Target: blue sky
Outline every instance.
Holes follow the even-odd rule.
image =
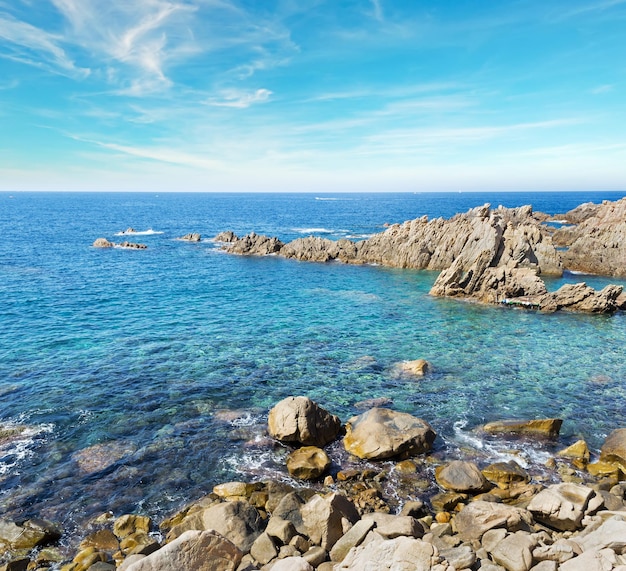
[[[559,190],[626,190],[626,0],[421,0],[0,0],[0,190],[316,191]]]

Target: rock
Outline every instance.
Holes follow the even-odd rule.
[[[487,423],[482,428],[489,433],[504,433],[527,434],[533,435],[538,434],[552,437],[558,435],[563,421],[560,419],[553,418],[551,419],[515,420],[504,420]]]
[[[251,546],[250,553],[255,560],[262,565],[269,563],[272,560],[278,556],[278,550],[272,539],[268,534],[264,532],[259,535]]]
[[[105,238],[98,238],[93,242],[93,247],[100,248],[110,248],[114,247],[115,244],[109,241]]]
[[[80,548],[84,549],[88,547],[93,547],[101,551],[107,551],[113,553],[119,550],[120,545],[118,539],[112,531],[108,529],[102,529],[88,535],[80,544]]]
[[[282,498],[274,510],[270,510],[272,513],[272,518],[276,517],[291,522],[298,533],[302,535],[307,535],[307,529],[304,523],[301,510],[306,503],[299,494],[295,492],[291,492],[282,497]]]
[[[626,200],[622,199],[614,202],[605,201],[600,205],[581,205],[579,211],[573,210],[565,216],[572,216],[571,221],[577,223],[576,227],[557,230],[554,234],[554,241],[560,245],[569,247],[562,255],[564,265],[569,269],[587,273],[611,276],[626,276],[625,262],[626,258]]]
[[[235,571],[242,558],[242,552],[230,541],[214,531],[197,531],[191,530],[186,532],[178,538],[152,554],[135,562],[128,567],[126,571],[160,571],[177,569],[188,571]]]
[[[250,498],[253,492],[259,491],[259,485],[255,484],[234,481],[216,485],[213,489],[213,493],[220,497],[225,499],[234,498]]]
[[[276,238],[272,238],[252,232],[244,237],[240,238],[233,235],[230,240],[223,240],[228,235],[220,234],[216,237],[216,241],[224,242],[224,248],[230,253],[244,255],[266,255],[275,254],[281,251],[283,243]]]
[[[509,531],[528,530],[533,522],[532,516],[527,510],[502,504],[478,500],[465,505],[456,516],[454,522],[457,532],[463,541],[470,541],[481,538],[486,531],[497,528],[503,528]]]
[[[309,563],[312,567],[316,568],[328,559],[328,553],[321,547],[317,546],[313,546],[302,555],[302,558]]]
[[[458,492],[467,493],[476,493],[487,490],[491,487],[475,463],[456,460],[444,466],[438,467],[435,473],[437,483],[445,489]]]
[[[116,246],[126,249],[147,249],[147,245],[138,243],[134,243],[126,241],[124,241],[119,244],[116,244]]]
[[[569,560],[560,565],[559,571],[611,571],[618,562],[615,553],[609,549],[604,549],[599,551],[592,551],[586,552],[577,557]]]
[[[625,475],[626,473],[626,428],[621,428],[613,431],[609,435],[605,440],[601,448],[600,461],[616,465]]]
[[[361,521],[374,521],[376,524],[376,532],[385,539],[393,539],[400,536],[404,536],[417,538],[421,538],[424,534],[424,529],[420,523],[414,518],[410,516],[393,515],[384,513],[375,512],[364,515]]]
[[[578,555],[582,552],[577,544],[565,538],[561,538],[550,545],[541,545],[536,547],[533,551],[533,559],[537,561],[550,561],[561,564]]]
[[[431,370],[432,367],[430,363],[424,359],[416,359],[418,360],[404,361],[398,364],[398,370],[407,374],[417,377],[422,377]]]
[[[590,459],[590,453],[587,445],[584,440],[578,440],[578,441],[564,449],[560,450],[557,454],[557,456],[573,460],[577,466],[582,468],[588,464]]]
[[[202,512],[201,519],[205,530],[215,530],[236,545],[244,554],[249,552],[252,545],[262,531],[263,523],[257,510],[246,502],[236,501],[220,503],[210,507]]]
[[[325,551],[330,551],[335,544],[344,534],[348,530],[343,527],[352,524],[359,520],[359,515],[353,503],[344,496],[334,493],[326,497],[315,495],[301,508],[302,517],[308,536],[314,544],[321,546]]]
[[[335,439],[341,428],[341,423],[338,417],[328,412],[307,397],[287,397],[274,406],[269,412],[268,421],[268,429],[271,436],[283,442],[294,442],[302,444],[322,447]]]
[[[29,557],[15,557],[17,558],[12,558],[0,566],[0,571],[27,571],[30,561]]]
[[[386,570],[393,571],[429,571],[436,560],[436,553],[434,548],[431,544],[421,540],[402,536],[394,539],[369,542],[352,549],[341,563],[335,566],[335,571],[382,571]]]
[[[120,549],[123,554],[128,555],[140,554],[141,555],[147,555],[159,549],[160,545],[156,539],[142,531],[138,531],[125,537],[120,543]]]
[[[276,540],[283,545],[289,544],[293,538],[297,536],[296,530],[292,522],[288,521],[276,516],[272,516],[269,520],[265,532],[272,538]]]
[[[72,455],[72,459],[77,463],[80,470],[85,474],[91,474],[105,470],[136,451],[136,447],[133,443],[122,441],[110,441],[96,444],[80,450]]]
[[[609,285],[599,291],[597,291],[582,282],[577,284],[565,284],[557,291],[536,296],[533,300],[543,311],[552,312],[559,310],[564,310],[591,313],[614,313],[618,308],[618,299],[622,292],[623,286]]]
[[[336,542],[330,552],[330,557],[332,561],[341,562],[352,548],[360,545],[372,528],[376,525],[376,521],[373,518],[358,520],[351,529]]]
[[[559,565],[554,561],[549,560],[545,560],[538,563],[531,568],[531,571],[557,571]]]
[[[473,549],[468,545],[461,545],[461,546],[443,549],[439,549],[439,555],[445,559],[455,569],[468,569],[473,566],[476,561],[476,555]]]
[[[512,484],[522,482],[527,483],[530,479],[528,473],[514,461],[512,460],[506,462],[498,462],[491,464],[482,470],[482,474],[490,481],[496,483],[499,487],[504,488],[508,487]]]
[[[314,569],[306,560],[301,557],[290,557],[283,559],[279,560],[271,566],[271,571],[314,571]]]
[[[28,520],[21,525],[5,520],[0,520],[0,547],[4,547],[8,550],[19,550],[24,549],[29,550],[56,540],[61,537],[60,531],[52,524],[43,520],[34,520]]]
[[[620,554],[626,553],[626,513],[622,516],[614,516],[604,522],[595,530],[585,535],[577,536],[572,537],[572,541],[579,545],[584,552],[593,551],[599,551],[608,548],[612,549],[615,553]]]
[[[402,455],[414,455],[428,451],[431,447],[436,435],[434,431],[427,422],[406,413],[398,412],[383,408],[374,408],[357,417],[350,418],[346,426],[346,435],[344,439],[344,446],[348,452],[360,458],[377,460]]]
[[[377,397],[379,398],[364,399],[366,400],[359,401],[354,404],[354,408],[361,410],[367,410],[376,407],[383,407],[388,406],[393,404],[393,400],[388,397]]]
[[[454,492],[445,492],[432,496],[430,502],[433,510],[437,512],[447,512],[455,509],[460,504],[465,502],[470,497],[466,494],[462,494]]]
[[[587,509],[590,499],[596,494],[592,489],[581,485],[570,483],[555,484],[542,491],[530,501],[528,508],[536,520],[552,528],[563,531],[578,529]]]
[[[142,532],[146,534],[149,532],[152,525],[150,517],[131,514],[127,514],[121,516],[115,520],[113,527],[113,532],[117,538],[122,539],[138,532]]]
[[[201,240],[201,235],[198,233],[188,233],[181,237],[180,240],[192,242],[200,242]]]
[[[536,545],[535,539],[529,534],[522,531],[507,536],[499,542],[491,552],[491,556],[495,562],[503,566],[508,571],[529,571],[532,566],[533,560],[532,550]]]
[[[294,451],[289,454],[286,460],[286,464],[290,475],[298,479],[313,480],[320,478],[330,467],[331,461],[327,454],[322,449],[315,446],[305,446]]]

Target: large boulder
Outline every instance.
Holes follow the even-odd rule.
[[[569,531],[578,529],[584,516],[588,509],[590,500],[596,495],[593,489],[575,483],[562,483],[548,487],[535,496],[528,505],[528,509],[533,515],[536,520],[548,526],[561,531]]]
[[[557,418],[548,418],[546,419],[516,420],[501,420],[488,423],[483,426],[484,431],[492,434],[507,433],[534,435],[554,436],[558,435],[563,421]]]
[[[248,553],[252,545],[263,529],[264,525],[259,513],[256,509],[246,502],[236,501],[216,504],[203,511],[201,517],[203,529],[216,531],[231,541],[244,553]]]
[[[508,571],[529,571],[533,563],[533,549],[537,544],[537,540],[528,533],[521,530],[516,533],[508,535],[498,543],[491,552],[491,556],[495,562],[503,566]]]
[[[327,471],[331,464],[331,460],[323,449],[313,446],[305,446],[296,450],[289,454],[286,460],[286,464],[290,475],[299,479],[310,480],[314,480],[319,478]]]
[[[445,489],[465,493],[476,493],[487,490],[491,487],[485,477],[474,463],[459,460],[455,460],[444,466],[439,467],[436,471],[436,477],[437,483]]]
[[[347,498],[341,494],[333,493],[326,497],[315,495],[301,508],[302,517],[308,536],[314,544],[321,546],[325,551],[330,551],[335,544],[353,524],[359,520],[359,515],[353,503]]]
[[[433,544],[418,539],[402,536],[393,539],[385,540],[373,540],[351,549],[342,562],[334,567],[335,571],[430,571],[434,564],[438,563],[438,557]]]
[[[186,532],[174,541],[168,544],[159,550],[139,560],[127,567],[125,571],[159,571],[170,570],[201,571],[235,571],[238,567],[243,554],[234,544],[215,531],[203,531],[191,530]]]
[[[617,515],[610,518],[604,522],[595,530],[583,535],[573,537],[571,540],[578,544],[583,551],[598,551],[606,548],[610,548],[618,554],[622,554],[626,553],[626,513],[623,515]]]
[[[360,458],[378,460],[403,455],[409,456],[429,451],[435,438],[436,433],[426,421],[406,413],[398,412],[384,408],[374,408],[358,416],[351,418],[346,425],[346,435],[344,439],[344,446],[348,452]]]
[[[341,422],[338,417],[330,413],[309,398],[301,396],[297,397],[292,396],[284,399],[278,403],[270,410],[268,418],[268,429],[271,436],[281,441],[321,447],[334,440],[341,430]]]
[[[613,464],[619,467],[622,472],[626,474],[626,428],[620,428],[611,432],[602,445],[601,450],[600,461]]]
[[[490,481],[496,483],[500,488],[505,488],[515,483],[528,482],[530,478],[527,472],[518,464],[515,461],[511,460],[507,462],[497,462],[491,464],[482,470],[482,474]]]
[[[509,531],[528,530],[533,522],[532,514],[525,509],[481,500],[476,500],[463,507],[455,517],[454,522],[455,528],[462,540],[467,541],[479,539],[488,531],[492,529],[502,528]]]

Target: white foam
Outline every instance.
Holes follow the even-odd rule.
[[[294,228],[293,230],[299,233],[304,234],[310,234],[314,233],[321,234],[333,234],[337,231],[321,227],[311,227],[309,228]],[[337,232],[346,232],[346,231],[341,230]]]
[[[242,427],[259,425],[263,423],[263,417],[260,415],[253,415],[247,412],[246,414],[230,421],[230,425],[237,427]]]
[[[152,229],[147,229],[149,230],[141,231],[128,231],[130,230],[121,231],[115,234],[115,236],[139,235],[157,235],[165,233],[162,231],[156,231]]]
[[[33,456],[32,447],[39,435],[53,432],[54,428],[54,424],[43,424],[27,427],[20,433],[0,447],[0,453],[2,457],[0,461],[0,475],[6,474],[13,470],[25,459]],[[17,424],[11,423],[4,423],[4,427],[18,426]]]

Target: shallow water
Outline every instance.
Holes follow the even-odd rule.
[[[542,462],[550,451],[583,436],[596,451],[608,431],[623,425],[626,408],[626,318],[622,313],[611,317],[564,314],[551,315],[428,297],[436,273],[367,266],[304,263],[275,257],[253,258],[225,255],[208,239],[223,230],[272,234],[286,241],[311,232],[328,237],[365,236],[382,230],[383,224],[422,216],[446,216],[486,202],[514,206],[532,202],[538,211],[563,212],[584,201],[621,198],[615,194],[524,194],[312,195],[165,195],[0,193],[0,291],[3,302],[0,323],[0,424],[28,427],[19,439],[0,443],[0,506],[6,517],[44,516],[72,526],[102,511],[141,511],[159,517],[210,490],[220,480],[284,475],[284,447],[275,448],[262,438],[267,412],[279,399],[296,394],[307,395],[345,420],[360,411],[353,405],[365,399],[387,397],[394,408],[425,418],[438,430],[437,453],[455,454],[470,448],[482,461],[506,456],[514,444],[529,462]],[[476,426],[497,418],[557,416],[565,419],[559,442],[534,445],[486,442],[473,431]],[[99,250],[90,246],[98,236],[120,241],[115,234],[131,226],[143,234],[127,238],[147,244],[147,251]],[[420,381],[400,376],[393,366],[403,359],[427,358],[435,371]],[[187,232],[202,232],[203,242],[191,244],[175,240]],[[568,275],[548,283],[551,289],[582,276]],[[598,288],[613,280],[585,276],[584,280]],[[347,461],[336,451],[335,462]]]

